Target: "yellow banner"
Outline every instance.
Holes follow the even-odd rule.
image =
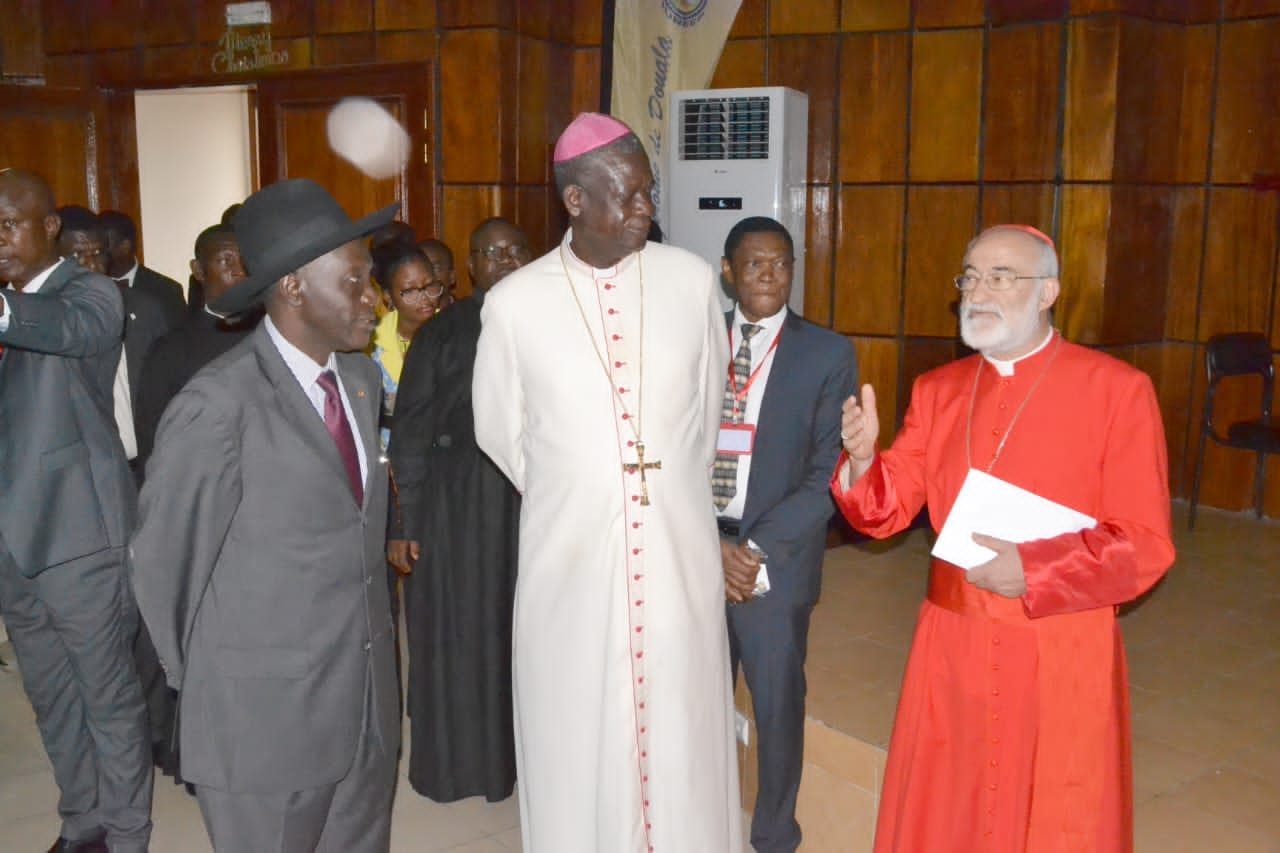
[[[661,208],[662,174],[666,153],[665,133],[670,92],[705,88],[709,85],[741,0],[616,0],[614,21],[611,114],[631,126],[643,142],[652,164],[655,181],[654,204]]]

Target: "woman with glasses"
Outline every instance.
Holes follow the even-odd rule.
[[[370,354],[382,373],[384,392],[382,442],[384,449],[389,439],[390,423],[405,356],[415,335],[425,322],[441,310],[442,299],[446,291],[446,285],[437,279],[426,255],[414,244],[402,241],[394,241],[373,250],[374,278],[391,302],[391,310],[381,318],[373,336]]]

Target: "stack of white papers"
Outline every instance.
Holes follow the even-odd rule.
[[[995,552],[974,542],[971,534],[978,533],[1017,543],[1047,538],[1096,526],[1096,519],[1070,508],[1047,499],[979,470],[970,469],[932,551],[932,555],[967,570],[986,562],[995,556]]]

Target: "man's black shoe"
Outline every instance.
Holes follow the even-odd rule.
[[[91,839],[86,839],[74,841],[59,837],[49,849],[47,853],[109,853],[104,834]]]

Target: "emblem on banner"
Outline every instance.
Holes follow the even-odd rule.
[[[691,27],[697,24],[705,14],[709,0],[663,0],[663,8],[666,15],[672,22],[682,27]]]

